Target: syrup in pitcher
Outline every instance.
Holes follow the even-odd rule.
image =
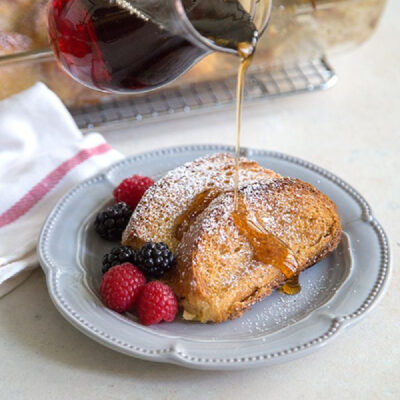
[[[81,83],[94,89],[110,92],[131,93],[151,90],[162,86],[176,79],[199,59],[207,54],[207,50],[194,44],[185,37],[171,33],[155,20],[148,18],[133,8],[135,1],[118,2],[114,0],[52,0],[49,9],[49,34],[51,44],[59,62],[65,71]],[[236,50],[240,42],[253,42],[256,30],[251,17],[238,0],[181,0],[187,16],[194,27],[202,36],[224,48]]]

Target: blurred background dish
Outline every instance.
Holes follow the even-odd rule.
[[[333,52],[347,50],[365,41],[373,32],[379,20],[386,0],[274,0],[270,27],[260,41],[250,74],[265,74],[275,70],[280,66],[291,66],[319,59]],[[126,102],[126,96],[108,95],[85,88],[68,77],[58,66],[49,48],[47,36],[47,0],[0,0],[0,99],[18,92],[30,86],[37,81],[42,81],[55,91],[67,106],[76,110],[83,106],[101,104],[119,101]],[[212,53],[166,89],[184,89],[193,84],[209,84],[234,77],[237,72],[237,58],[229,55]],[[304,88],[311,90],[321,86],[305,83]],[[292,87],[290,91],[296,91],[298,87]],[[266,96],[270,92],[267,87]],[[284,69],[282,74],[288,73]],[[153,101],[147,98],[146,102]]]

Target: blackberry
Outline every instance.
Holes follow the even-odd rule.
[[[135,265],[137,266],[147,275],[154,278],[159,278],[173,267],[175,263],[175,260],[173,255],[166,244],[161,242],[157,243],[149,242],[144,245],[136,255],[136,261]]]
[[[130,217],[132,213],[132,209],[124,202],[120,202],[113,205],[98,213],[95,220],[94,225],[96,232],[103,238],[109,240],[120,240],[123,232],[125,228],[129,221]]]
[[[103,274],[107,272],[113,266],[122,264],[127,262],[135,264],[135,251],[131,247],[127,246],[118,246],[113,248],[112,248],[110,252],[105,254],[102,261],[102,270]]]

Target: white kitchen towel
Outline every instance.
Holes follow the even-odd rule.
[[[59,199],[63,195],[78,183],[98,172],[112,163],[122,158],[121,154],[111,148],[100,134],[96,133],[82,135],[71,116],[58,97],[43,84],[39,83],[27,90],[0,102],[0,297],[6,294],[24,280],[37,265],[36,246],[41,227],[47,215]]]

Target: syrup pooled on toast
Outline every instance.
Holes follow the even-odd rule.
[[[253,248],[255,259],[266,265],[270,265],[278,269],[283,273],[287,280],[280,289],[284,294],[293,295],[299,293],[301,289],[298,280],[297,270],[298,266],[297,262],[293,253],[279,238],[267,230],[256,220],[249,214],[242,198],[239,193],[236,192],[235,207],[232,213],[233,220],[240,233],[245,236]],[[181,240],[184,234],[189,228],[195,220],[222,191],[215,189],[208,189],[196,195],[191,204],[177,219],[174,235],[177,240]]]
[[[279,269],[287,279],[291,279],[296,275],[298,266],[297,262],[293,253],[290,248],[283,243],[279,238],[267,230],[254,218],[248,212],[243,200],[238,193],[237,200],[237,208],[233,211],[232,216],[235,224],[241,234],[245,236],[253,248],[255,259],[266,265],[270,265]]]
[[[186,211],[177,218],[176,222],[176,226],[174,235],[177,240],[181,240],[184,234],[189,228],[199,214],[200,214],[204,211],[214,198],[215,198],[221,193],[215,189],[210,189],[202,192],[195,196],[193,201]]]

